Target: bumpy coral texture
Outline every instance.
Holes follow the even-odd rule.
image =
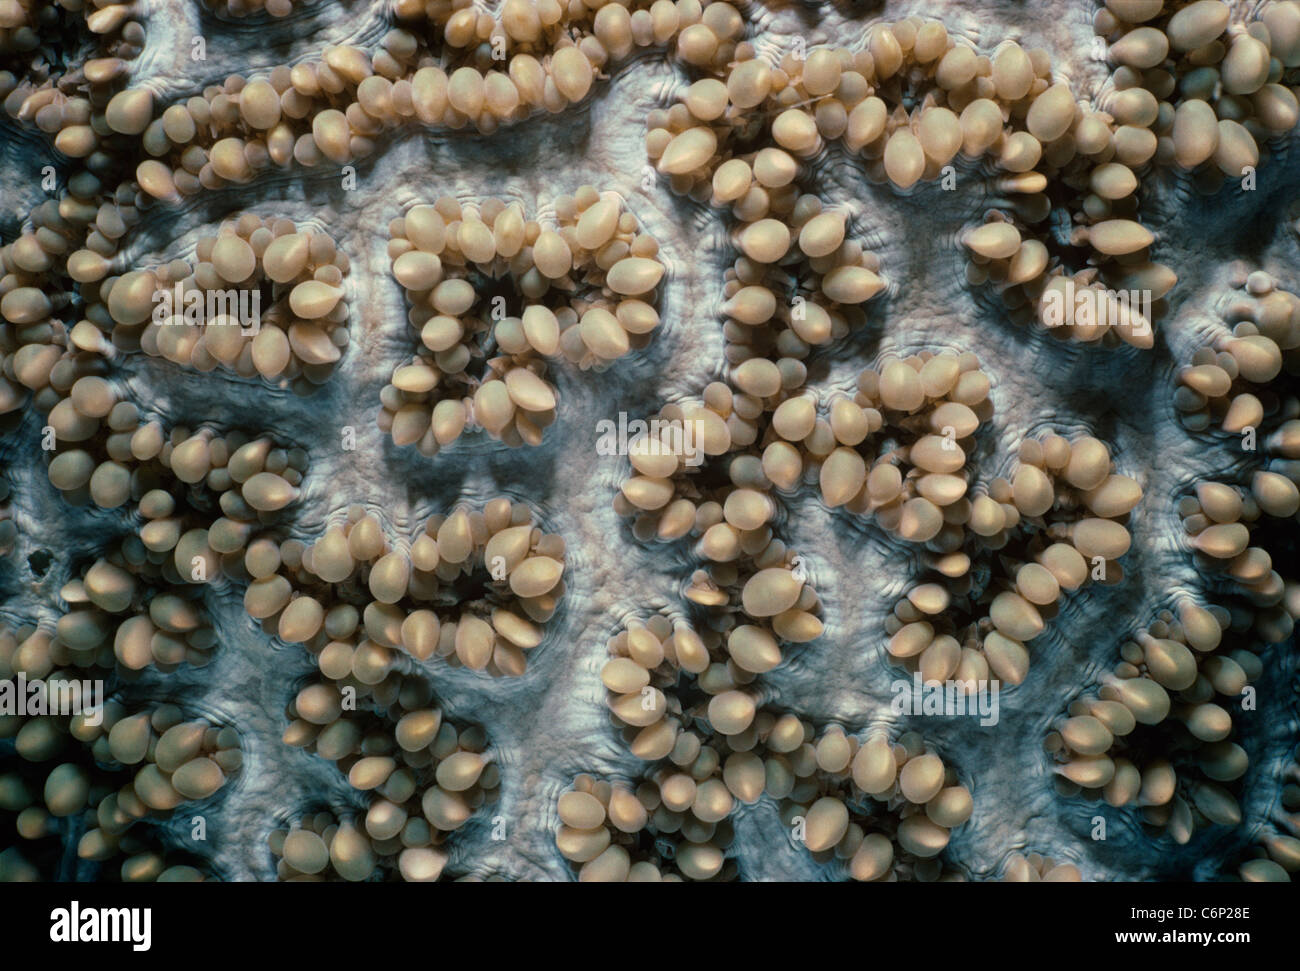
[[[0,550],[0,678],[102,680],[102,715],[0,713],[0,879],[1025,880],[1289,879],[1300,867],[1295,541],[1300,495],[1300,262],[1297,142],[1300,4],[1141,0],[955,4],[507,0],[481,9],[460,0],[162,2],[0,0]],[[911,679],[998,685],[998,718],[896,710],[891,703]],[[610,428],[658,418],[653,437],[610,449]],[[259,326],[222,293],[256,294]]]

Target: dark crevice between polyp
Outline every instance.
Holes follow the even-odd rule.
[[[462,573],[448,583],[440,582],[438,591],[433,602],[439,607],[459,607],[463,612],[472,608],[484,608],[485,613],[496,607],[507,606],[511,598],[506,580],[495,580],[490,571],[490,564],[479,564],[469,574]]]
[[[38,578],[44,577],[53,561],[53,554],[47,549],[42,548],[30,554],[27,559],[28,564],[33,574]]]
[[[473,287],[476,295],[475,306],[463,317],[467,326],[479,320],[485,326],[470,338],[471,359],[461,374],[475,387],[479,386],[488,375],[489,370],[487,362],[499,354],[494,329],[495,324],[506,316],[517,316],[523,314],[523,298],[511,277],[494,278],[473,269],[466,277]],[[497,306],[504,306],[503,312],[493,313]]]

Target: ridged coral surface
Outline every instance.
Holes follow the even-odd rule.
[[[571,0],[193,3],[0,0],[0,550],[0,880],[227,880],[1288,880],[1300,866],[1295,543],[1300,491],[1300,242],[1297,237],[1300,4],[1142,1],[883,5]]]

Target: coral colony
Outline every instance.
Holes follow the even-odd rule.
[[[1299,3],[1165,0],[804,5],[752,0],[399,0],[347,5],[324,0],[0,0],[0,550],[0,880],[118,881],[1290,880],[1300,867],[1300,734],[1294,641],[1300,464]],[[54,932],[100,935],[106,915],[70,902]],[[150,925],[130,923],[119,939],[146,941]]]

